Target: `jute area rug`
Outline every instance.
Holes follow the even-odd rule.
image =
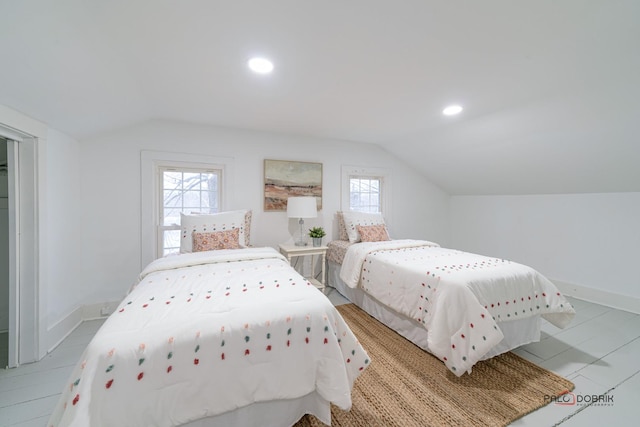
[[[574,388],[573,383],[510,352],[479,363],[474,366],[472,373],[457,377],[448,370],[442,362],[374,319],[353,304],[337,306],[340,312],[370,356],[371,364],[355,382],[352,394],[353,405],[350,411],[344,411],[332,405],[332,426],[357,427],[388,426],[504,426],[549,402],[544,396],[557,396]],[[318,419],[307,414],[294,427],[325,426]]]

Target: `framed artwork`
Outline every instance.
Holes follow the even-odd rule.
[[[286,211],[288,197],[308,196],[312,196],[316,198],[318,211],[322,208],[322,163],[318,163],[265,159],[264,164],[264,211]]]

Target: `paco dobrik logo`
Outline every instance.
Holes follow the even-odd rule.
[[[557,396],[544,395],[545,404],[553,402],[557,405],[566,406],[586,405],[605,406],[612,406],[614,402],[614,396],[606,394],[598,395],[597,394],[589,395],[576,394],[572,392],[567,391]]]

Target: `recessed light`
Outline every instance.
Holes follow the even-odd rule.
[[[443,114],[448,116],[453,115],[459,114],[463,109],[461,106],[457,105],[452,105],[447,107],[443,110]]]
[[[265,58],[257,57],[249,60],[248,65],[251,70],[257,73],[264,74],[268,74],[273,70],[274,66],[272,62]]]

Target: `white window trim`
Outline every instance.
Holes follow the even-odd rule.
[[[341,194],[341,211],[349,211],[350,203],[350,192],[349,179],[354,176],[361,177],[375,177],[381,179],[381,210],[387,224],[391,223],[391,203],[392,197],[391,174],[391,170],[386,168],[342,165]]]
[[[159,168],[166,167],[204,169],[218,169],[222,171],[220,190],[220,211],[228,210],[232,203],[231,197],[233,185],[233,158],[225,157],[207,156],[192,154],[142,150],[141,155],[141,270],[149,263],[159,257],[158,250],[159,245],[158,238],[158,227],[160,223],[159,198]]]
[[[158,222],[156,225],[156,242],[157,246],[156,251],[156,257],[164,256],[164,232],[170,230],[181,230],[180,224],[163,225],[163,217],[164,205],[160,202],[164,197],[164,188],[161,182],[165,172],[169,171],[192,172],[199,173],[206,172],[215,173],[218,177],[218,212],[222,210],[222,199],[224,180],[224,168],[220,165],[210,165],[204,168],[200,167],[168,166],[163,164],[156,167],[156,172],[158,175],[157,188],[158,194],[157,214]]]

